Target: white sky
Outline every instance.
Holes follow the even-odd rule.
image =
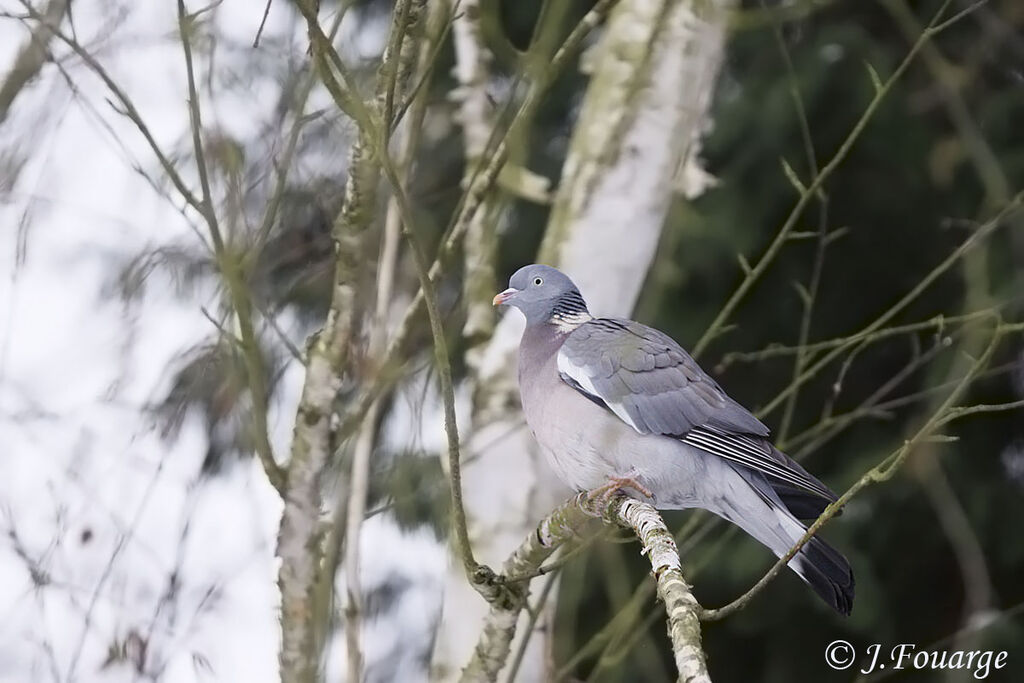
[[[199,306],[216,306],[210,289],[182,301],[157,277],[142,303],[129,310],[103,291],[122,262],[148,246],[197,240],[180,214],[129,167],[133,161],[154,170],[154,159],[133,125],[110,108],[101,84],[76,60],[68,60],[67,69],[88,106],[74,99],[53,66],[16,103],[9,119],[0,125],[0,156],[14,152],[29,156],[13,192],[0,200],[0,681],[137,680],[130,666],[103,667],[110,644],[135,632],[149,639],[148,666],[166,666],[162,680],[273,681],[277,676],[276,563],[273,554],[280,504],[259,468],[250,460],[202,483],[196,476],[207,445],[198,420],[189,419],[176,444],[161,441],[139,409],[167,389],[175,356],[213,331]],[[124,3],[133,8],[112,32],[101,23],[115,8],[103,0],[78,0],[73,6],[78,40],[100,50],[98,56],[133,99],[161,145],[174,150],[187,131],[185,81],[173,3]],[[398,623],[370,623],[367,638],[368,660],[393,657],[402,637],[425,638],[436,615],[440,577],[448,560],[426,531],[405,537],[398,552],[415,552],[410,582],[421,587],[396,606]],[[256,87],[248,99],[226,96],[206,117],[237,135],[252,136],[259,121],[252,108],[272,109],[274,89]],[[219,8],[218,25],[241,45],[252,41],[264,4],[230,0]],[[301,371],[293,366],[285,376],[280,402],[271,417],[276,450],[286,453]],[[372,554],[388,572],[410,563],[381,554],[398,536],[386,519],[374,518],[364,535],[378,540]],[[0,18],[0,74],[28,35],[19,21]],[[266,35],[303,34],[278,2],[273,5]],[[35,588],[28,568],[34,562],[47,573],[49,584]],[[177,595],[165,601],[169,574],[178,570]],[[404,681],[422,674],[398,657]],[[369,39],[364,33],[348,43],[359,51]],[[331,660],[334,672],[344,653],[338,648]],[[123,149],[98,121],[111,126]],[[386,570],[365,578],[370,587]]]

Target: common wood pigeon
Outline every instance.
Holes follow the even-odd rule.
[[[829,488],[770,443],[768,428],[724,392],[673,339],[655,329],[630,320],[592,317],[576,285],[565,275],[552,267],[536,264],[523,267],[511,276],[509,288],[494,297],[494,304],[509,304],[524,313],[527,324],[520,343],[519,380],[522,403],[527,423],[556,473],[567,485],[581,492],[618,487],[660,509],[704,508],[737,525],[781,558],[807,530],[801,519],[814,519],[837,497]],[[787,564],[840,614],[851,613],[855,581],[848,560],[821,539],[814,536]]]

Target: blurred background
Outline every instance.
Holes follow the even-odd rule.
[[[722,15],[723,48],[690,160],[711,177],[696,190],[674,191],[639,277],[631,317],[662,329],[690,349],[733,397],[758,412],[782,447],[840,494],[895,451],[938,411],[968,370],[974,373],[955,406],[992,406],[941,425],[938,438],[916,445],[893,478],[862,490],[822,533],[852,561],[858,593],[850,618],[833,615],[796,577],[784,572],[739,613],[704,626],[704,644],[714,681],[969,680],[974,671],[832,671],[823,658],[833,640],[933,650],[1008,650],[1007,665],[986,680],[1024,681],[1024,408],[1024,345],[1019,324],[1024,310],[1024,215],[1009,210],[1024,188],[1024,4],[1013,0],[947,3],[942,30],[921,43],[940,1],[741,2]],[[128,111],[84,53],[132,100],[154,141],[191,187],[197,185],[179,21],[172,4],[93,0],[0,4],[0,459],[0,680],[277,680],[277,535],[282,503],[256,458],[258,409],[221,270],[198,214],[188,207]],[[331,305],[337,227],[357,128],[310,75],[306,23],[292,4],[227,1],[189,9],[213,198],[230,248],[251,254],[246,273],[267,389],[266,433],[279,461],[286,463],[305,372],[301,359]],[[455,29],[432,33],[454,10],[426,10],[417,37],[434,35],[434,69],[412,111],[421,119],[403,171],[422,243],[432,258],[459,208],[477,157],[506,136],[513,171],[488,193],[477,243],[448,259],[437,290],[455,378],[463,440],[476,452],[496,408],[521,432],[514,390],[491,394],[495,340],[515,324],[474,318],[515,269],[547,255],[566,161],[591,81],[579,63],[598,62],[606,15],[546,90],[527,126],[507,131],[513,112],[546,65],[530,59],[538,43],[559,44],[595,4],[576,0],[470,2],[484,67],[473,82],[494,131],[472,155]],[[444,588],[459,565],[450,555],[444,433],[429,327],[415,316],[400,371],[369,420],[369,483],[358,573],[366,681],[448,679],[465,663],[439,664],[441,643],[454,638],[467,653],[476,640],[445,624],[460,619]],[[546,614],[517,680],[670,681],[676,677],[663,614],[637,544],[609,531],[569,552],[554,578],[534,580],[535,612]],[[376,328],[393,331],[419,285],[408,247],[395,246],[390,290],[380,304],[388,196],[382,188],[355,248],[351,278],[358,344],[339,380],[338,411],[355,401],[372,377]],[[727,604],[759,579],[775,559],[750,538],[692,512],[672,512],[665,519],[678,536],[685,574],[705,607]],[[324,30],[344,11],[334,42],[363,92],[372,94],[392,18],[392,3],[321,1]],[[469,456],[466,498],[490,500],[499,521],[505,497],[531,509],[504,531],[520,540],[567,490],[536,494]],[[854,129],[859,133],[726,320],[717,315],[771,246],[811,179],[828,167]],[[345,563],[340,561],[323,667],[325,678],[346,681]],[[324,519],[345,507],[356,438],[323,474]],[[1010,327],[989,348],[997,318]],[[615,238],[598,246],[615,260]],[[471,534],[485,547],[490,531]]]

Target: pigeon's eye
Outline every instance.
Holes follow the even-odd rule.
[[[543,282],[542,278],[538,277],[536,277],[533,282],[534,285],[539,286],[543,284]]]

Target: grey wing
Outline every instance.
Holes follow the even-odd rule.
[[[632,321],[600,318],[585,323],[569,334],[558,354],[557,361],[561,379],[591,400],[603,405],[640,433],[674,436],[694,447],[762,472],[779,481],[831,500],[836,496],[816,479],[771,445],[767,438],[769,429],[725,393],[674,340],[657,330]]]
[[[730,432],[767,436],[770,430],[726,394],[675,341],[657,330],[632,321],[602,318],[589,321],[572,332],[561,347],[557,358],[559,374],[577,388],[599,398],[624,421],[643,434],[683,435],[695,427],[705,425]]]

